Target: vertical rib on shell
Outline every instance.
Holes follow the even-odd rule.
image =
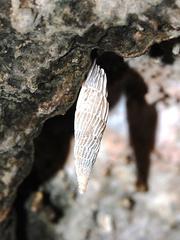
[[[74,124],[75,132],[75,144],[74,149],[75,161],[75,165],[78,182],[79,188],[79,192],[83,193],[86,189],[89,177],[93,166],[96,160],[100,145],[103,133],[106,126],[107,118],[108,117],[109,105],[107,101],[107,78],[104,70],[99,67],[94,61],[86,80],[83,84],[79,95],[76,107],[75,118],[75,126]]]

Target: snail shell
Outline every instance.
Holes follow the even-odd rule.
[[[98,66],[95,60],[86,80],[83,84],[79,95],[76,107],[74,128],[75,130],[75,144],[74,148],[75,164],[76,171],[79,188],[79,193],[85,193],[87,185],[92,168],[96,160],[100,145],[103,133],[105,129],[109,110],[109,105],[107,101],[107,78],[105,73],[103,69]]]

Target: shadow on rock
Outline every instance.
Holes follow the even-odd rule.
[[[27,220],[27,212],[25,204],[27,200],[33,193],[37,192],[40,186],[45,183],[56,174],[59,170],[63,168],[67,158],[70,148],[70,142],[73,135],[74,117],[75,106],[71,106],[73,107],[68,111],[66,115],[62,116],[56,116],[52,118],[47,120],[44,124],[40,134],[34,141],[35,152],[34,155],[34,164],[31,172],[29,176],[25,180],[19,188],[17,198],[15,204],[16,209],[17,213],[17,240],[24,240],[28,239],[26,230]],[[46,197],[43,197],[43,203],[42,204],[48,208],[54,210],[54,206],[52,205],[50,201],[46,201]],[[57,215],[56,218],[61,217],[61,212],[56,211]],[[43,196],[48,195],[45,193],[43,193]]]
[[[137,178],[136,185],[138,191],[148,191],[148,179],[150,167],[150,156],[155,144],[155,137],[157,122],[157,112],[154,104],[151,105],[147,103],[145,99],[145,95],[148,91],[148,87],[140,75],[136,71],[129,67],[127,63],[124,62],[123,58],[119,56],[112,52],[106,52],[97,58],[97,62],[105,71],[107,75],[108,83],[108,97],[110,105],[110,108],[113,108],[123,93],[126,97],[127,116],[129,131],[129,140],[133,150],[135,158],[137,170]],[[94,57],[97,57],[97,53],[94,51]]]

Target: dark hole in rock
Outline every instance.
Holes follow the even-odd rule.
[[[173,39],[152,45],[151,49],[150,47],[149,55],[154,58],[160,58],[163,63],[166,64],[173,64],[175,60],[175,57],[173,53],[173,49],[176,44],[180,44],[180,37]]]

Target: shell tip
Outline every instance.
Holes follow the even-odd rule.
[[[79,189],[79,194],[81,195],[85,195],[84,194],[86,190],[84,190],[79,187],[78,191]]]
[[[89,178],[87,176],[81,175],[79,176],[78,177],[78,188],[79,192],[81,195],[85,193],[86,191]]]

